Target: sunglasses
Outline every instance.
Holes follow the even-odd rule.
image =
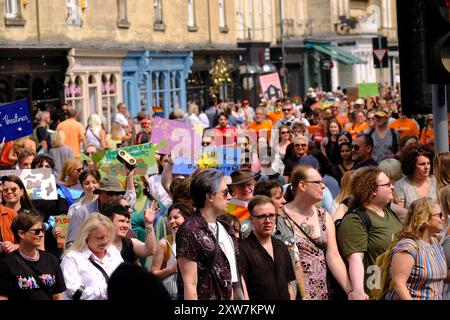
[[[83,168],[77,168],[76,171],[78,172],[82,172],[83,170]]]
[[[121,196],[125,193],[124,192],[108,191],[106,191],[106,195],[111,196]]]
[[[443,219],[443,214],[441,211],[440,213],[432,214],[432,216],[439,216],[440,219]]]
[[[131,208],[131,206],[129,205],[123,205],[122,207],[126,209],[126,210],[130,210]]]
[[[27,232],[31,232],[35,234],[36,236],[40,234],[41,232],[44,233],[45,233],[45,228],[40,228],[36,229],[31,229],[27,230]]]
[[[287,131],[283,131],[285,132],[281,132],[281,134],[289,134],[291,132]]]
[[[202,146],[209,146],[210,144],[210,142],[202,142]]]
[[[358,151],[360,148],[360,146],[358,145],[353,145],[351,146],[353,150]]]
[[[299,146],[303,147],[307,147],[307,144],[294,144],[294,147],[301,147]]]
[[[288,112],[292,110],[293,109],[282,109],[283,112]]]

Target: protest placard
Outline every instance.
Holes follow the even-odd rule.
[[[121,180],[127,176],[127,172],[124,166],[117,158],[118,151],[123,149],[136,159],[137,165],[135,171],[135,175],[149,175],[158,173],[158,169],[155,156],[156,149],[160,146],[148,143],[121,148],[114,150],[109,150],[105,152],[102,159],[98,163],[99,170],[102,176],[107,175],[111,175]]]
[[[358,84],[358,96],[361,98],[377,96],[379,95],[379,88],[378,83],[361,83],[363,84]]]
[[[347,87],[346,96],[347,94],[347,101],[349,102],[353,102],[357,100],[358,98],[358,88],[356,87]]]
[[[262,91],[264,96],[267,101],[273,98],[274,98],[278,99],[283,97],[283,92],[279,76],[280,75],[276,72],[277,73],[266,74],[268,75],[263,75],[259,77]]]
[[[225,173],[228,177],[234,170],[239,170],[240,166],[241,148],[236,148],[210,147],[202,148],[198,158],[193,160],[185,158],[176,158],[174,161],[173,174],[191,174],[198,168],[214,168]]]
[[[68,228],[71,220],[71,216],[65,215],[57,215],[59,216],[55,216],[55,227],[60,229],[61,230],[60,234],[56,237],[57,243],[57,247],[61,249],[64,249],[66,241],[67,234],[68,232]]]
[[[14,140],[29,135],[33,134],[33,128],[28,106],[28,99],[25,99],[14,102],[5,104],[0,107],[0,143],[4,137],[6,142]]]
[[[158,148],[158,153],[164,154],[168,154],[172,153],[173,156],[194,159],[193,155],[200,146],[201,142],[201,135],[197,134],[198,130],[194,130],[194,126],[190,124],[178,121],[165,119],[166,118],[155,117],[154,123],[153,125],[151,138],[150,142],[156,144],[162,142],[166,142],[166,146]]]
[[[51,169],[47,168],[41,168],[37,169],[8,170],[0,170],[0,177],[2,176],[13,175],[19,177],[24,184],[25,187],[29,196],[33,200],[57,200],[57,194],[56,181]]]

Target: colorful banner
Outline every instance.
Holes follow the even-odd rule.
[[[184,158],[176,158],[174,162],[173,173],[176,174],[191,174],[198,168],[214,168],[225,173],[228,177],[234,170],[239,170],[240,166],[241,149],[239,148],[208,147],[206,148],[202,148],[199,157],[195,160]]]
[[[5,104],[0,107],[0,142],[6,137],[5,141],[8,142],[29,135],[33,134],[33,128],[28,106],[28,99],[24,99],[14,102]]]
[[[365,83],[361,84],[358,84],[358,96],[361,98],[377,96],[379,95],[379,87],[378,83]]]
[[[117,158],[118,151],[122,149],[126,151],[137,160],[137,166],[135,170],[135,176],[142,175],[149,175],[158,173],[158,169],[155,156],[156,149],[160,146],[153,146],[150,142],[145,144],[143,144],[120,148],[115,150],[110,150],[106,151],[102,159],[98,163],[99,170],[102,175],[111,175],[116,177],[121,180],[126,177],[127,171],[125,167]]]
[[[278,99],[283,97],[283,93],[282,86],[280,80],[279,75],[276,71],[276,73],[266,74],[268,75],[263,75],[259,77],[262,91],[266,100],[268,101],[273,98],[274,98]]]
[[[40,168],[38,169],[8,170],[0,170],[0,177],[2,176],[13,175],[19,177],[23,182],[29,196],[33,200],[57,200],[57,194],[56,181],[51,169],[45,168]]]
[[[64,249],[66,241],[67,234],[68,232],[68,228],[71,220],[71,216],[65,215],[57,215],[59,216],[55,216],[55,227],[60,229],[60,234],[56,236],[57,243],[57,247],[61,249]]]
[[[167,143],[162,147],[158,148],[158,153],[165,154],[171,154],[176,157],[191,158],[195,158],[194,154],[201,144],[201,137],[196,134],[193,125],[183,122],[157,117],[155,117],[153,125],[151,138],[150,142],[157,144],[163,142]]]

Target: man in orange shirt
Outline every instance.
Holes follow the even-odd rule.
[[[18,244],[14,243],[16,242],[14,238],[13,232],[11,230],[11,225],[13,220],[17,214],[15,210],[7,208],[0,204],[0,252],[10,253],[18,249]],[[1,191],[0,193],[1,196]],[[0,189],[1,190],[1,186]]]
[[[348,125],[347,128],[353,139],[355,139],[357,135],[361,132],[362,132],[368,128],[368,124],[365,117],[364,111],[358,110],[360,111],[355,111],[354,122]]]
[[[78,113],[77,109],[68,109],[68,118],[59,124],[56,129],[58,131],[63,131],[65,135],[65,144],[70,146],[73,150],[73,154],[74,158],[80,158],[80,141],[82,142],[84,147],[86,147],[87,143],[85,134],[85,130],[82,124],[76,120]]]
[[[273,112],[269,112],[267,115],[267,118],[271,121],[273,125],[277,123],[279,120],[283,119],[284,115],[282,111],[283,100],[277,100],[276,103],[275,107]]]
[[[391,123],[390,128],[394,129],[400,134],[400,138],[403,138],[405,136],[410,135],[418,137],[419,135],[419,128],[417,124],[414,120],[409,118],[405,115],[402,114],[400,108],[399,110],[399,119],[396,120]]]
[[[265,111],[263,107],[257,107],[255,111],[255,121],[249,124],[247,128],[250,132],[252,130],[256,132],[257,138],[261,135],[267,138],[267,141],[270,141],[270,132],[273,126],[270,120],[267,120],[265,116]]]

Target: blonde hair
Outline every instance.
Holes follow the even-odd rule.
[[[53,148],[62,147],[65,140],[65,135],[63,131],[59,130],[57,130],[53,135],[51,139],[52,145]]]
[[[80,230],[73,243],[68,249],[64,252],[63,257],[71,251],[81,252],[88,249],[87,238],[96,230],[101,226],[103,226],[109,231],[110,237],[108,242],[108,246],[112,244],[114,240],[115,236],[115,232],[113,224],[111,220],[107,217],[97,212],[92,212],[88,217],[80,226]]]
[[[444,216],[446,226],[448,223],[448,216],[450,213],[450,185],[448,185],[444,187],[439,191],[439,199],[442,211]]]
[[[434,158],[433,173],[436,179],[437,185],[437,189],[440,190],[445,187],[445,186],[450,185],[450,152],[443,152],[436,154]]]
[[[121,126],[118,124],[113,122],[111,126],[110,138],[113,140],[121,140],[122,137],[121,132]]]
[[[189,103],[188,107],[188,111],[189,115],[194,114],[196,109],[199,111],[199,108],[197,104],[195,103]]]
[[[407,221],[401,231],[399,231],[396,235],[397,240],[400,240],[404,238],[408,238],[418,240],[422,237],[426,228],[426,222],[428,222],[434,213],[434,206],[439,204],[434,200],[428,197],[422,197],[412,202],[408,211]]]
[[[81,161],[78,159],[67,159],[64,163],[61,172],[60,181],[65,181],[66,177],[68,177],[72,171],[76,170],[78,167],[82,165]]]
[[[102,128],[102,118],[96,113],[92,113],[94,114],[91,114],[88,120],[88,124],[89,128],[93,128],[91,129],[98,128]]]
[[[351,183],[351,181],[352,175],[354,171],[352,170],[348,170],[350,171],[345,172],[341,179],[341,189],[339,194],[337,195],[335,199],[337,203],[340,203],[346,198],[352,194]]]

